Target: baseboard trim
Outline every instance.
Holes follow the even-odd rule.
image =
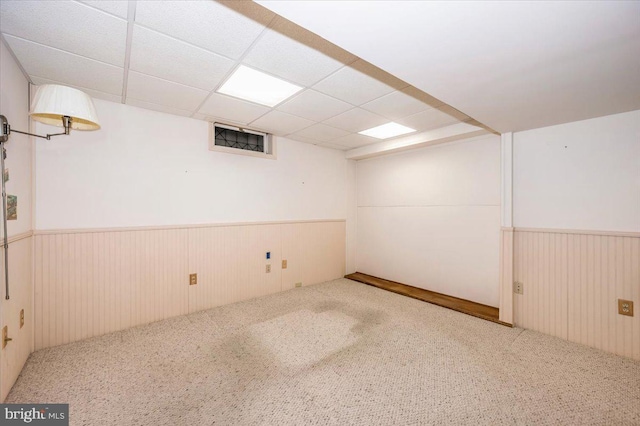
[[[345,278],[416,299],[479,318],[509,327],[513,326],[499,320],[499,309],[494,307],[451,296],[384,279],[357,272],[345,276]]]

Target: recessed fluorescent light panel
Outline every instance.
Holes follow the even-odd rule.
[[[385,139],[413,132],[417,130],[392,122],[385,124],[366,130],[359,132],[359,134],[369,136],[380,139]]]
[[[217,92],[246,100],[271,107],[276,105],[300,91],[302,87],[293,84],[245,66],[241,64],[237,69],[222,86]]]

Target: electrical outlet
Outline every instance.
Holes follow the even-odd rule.
[[[287,260],[282,260],[282,269],[287,269]]]
[[[20,327],[21,329],[24,325],[24,310],[23,308],[20,312]]]
[[[628,300],[618,299],[618,313],[621,315],[629,316],[633,317],[634,316],[633,307],[633,301]]]
[[[519,294],[523,294],[524,285],[520,282],[514,282],[513,285],[513,289],[514,293]]]
[[[197,285],[197,273],[194,273],[189,275],[189,284],[192,285]]]
[[[298,287],[302,287],[302,282],[297,282],[296,284],[295,282],[295,287],[298,288]]]
[[[266,266],[266,273],[270,273],[271,271],[271,266],[272,265],[268,264]]]

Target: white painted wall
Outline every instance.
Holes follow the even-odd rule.
[[[631,112],[514,133],[514,195],[514,226],[526,228],[553,228],[587,230],[640,232],[640,110]]]
[[[357,222],[357,270],[361,272],[493,306],[499,306],[498,284],[500,213],[500,137],[490,135],[357,162],[358,217]]]
[[[357,188],[356,183],[357,163],[353,160],[348,160],[347,169],[347,189],[346,194],[347,198],[346,203],[347,212],[346,223],[346,263],[345,261],[346,275],[357,272],[356,264],[357,236],[357,217],[358,213],[357,206]]]
[[[10,178],[6,185],[7,194],[18,196],[18,220],[8,222],[8,235],[12,236],[26,232],[32,229],[32,170],[31,166],[32,156],[32,143],[28,136],[12,132],[6,145],[7,155],[5,165],[9,170]],[[28,82],[4,43],[0,42],[0,114],[4,115],[13,129],[28,132],[29,128],[29,101]]]
[[[94,132],[74,131],[70,136],[36,141],[36,229],[65,229],[214,223],[327,219],[345,219],[347,214],[348,163],[342,151],[318,147],[277,137],[277,160],[273,160],[208,151],[208,124],[202,121],[94,99],[102,129]],[[38,123],[37,130],[43,132],[52,129]]]

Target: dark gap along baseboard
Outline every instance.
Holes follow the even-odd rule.
[[[357,272],[345,276],[345,278],[399,294],[460,312],[469,315],[506,326],[511,327],[513,325],[499,321],[499,309],[497,308],[427,290]]]

